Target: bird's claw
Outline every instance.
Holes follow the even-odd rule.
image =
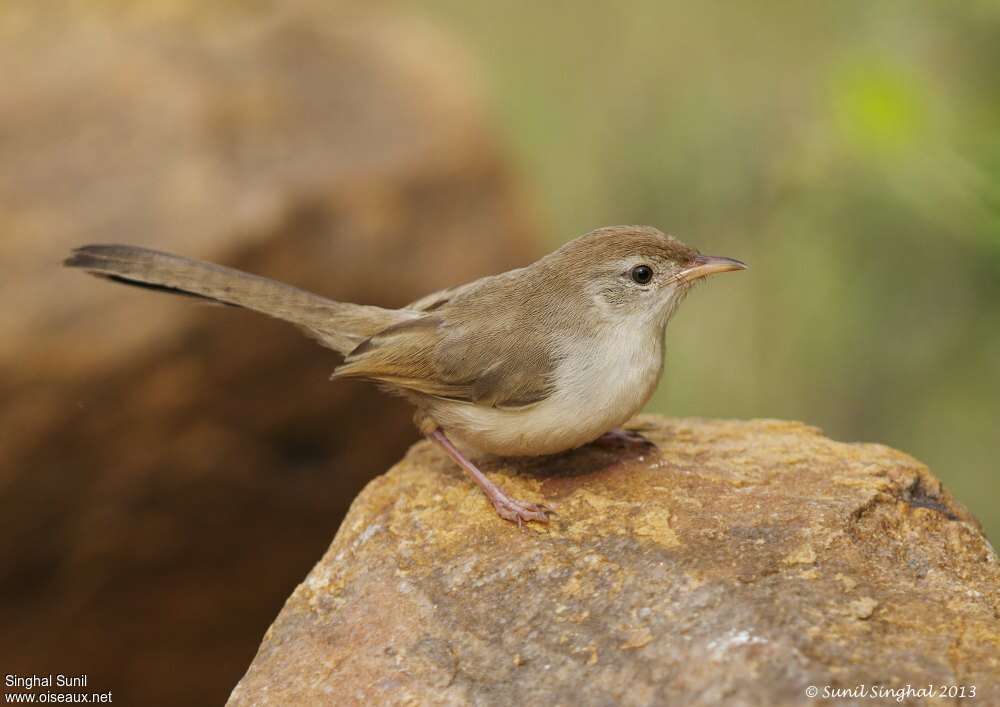
[[[617,429],[605,433],[594,442],[595,445],[603,448],[614,449],[640,449],[654,447],[653,443],[638,432],[631,430],[625,430]]]
[[[520,527],[524,522],[535,521],[545,523],[549,521],[548,514],[555,512],[555,508],[549,505],[532,503],[521,501],[507,497],[491,499],[494,507],[499,516],[509,521],[516,522]]]

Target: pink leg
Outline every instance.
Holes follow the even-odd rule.
[[[637,432],[618,429],[613,429],[603,435],[592,443],[596,446],[613,449],[638,448],[646,448],[656,446]]]
[[[542,522],[548,522],[547,512],[553,512],[553,508],[544,504],[536,504],[519,501],[506,495],[503,490],[491,481],[455,447],[442,430],[438,428],[427,436],[442,447],[455,462],[459,464],[462,468],[482,490],[490,501],[499,515],[504,519],[519,523],[534,520]]]

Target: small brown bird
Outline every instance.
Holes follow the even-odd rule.
[[[415,421],[421,431],[442,447],[480,486],[500,516],[510,521],[546,521],[550,506],[511,499],[470,461],[462,449],[504,456],[532,456],[562,452],[608,436],[641,409],[655,390],[663,369],[664,332],[669,319],[694,282],[710,274],[747,268],[746,264],[730,258],[706,256],[650,226],[618,226],[599,229],[578,238],[528,266],[431,294],[399,310],[336,302],[278,282],[217,265],[134,246],[94,245],[77,248],[65,264],[115,281],[247,308],[294,324],[346,358],[331,377],[368,379],[409,399],[416,407]]]

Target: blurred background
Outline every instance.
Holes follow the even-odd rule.
[[[326,548],[354,494],[416,439],[406,407],[360,384],[326,383],[337,359],[292,329],[252,315],[106,285],[55,266],[74,244],[123,241],[183,252],[286,280],[335,298],[397,307],[430,291],[522,264],[599,224],[652,223],[709,253],[746,259],[751,272],[714,280],[687,300],[668,331],[668,372],[650,410],[671,415],[792,418],[808,421],[839,440],[884,442],[921,458],[980,519],[993,539],[1000,535],[997,413],[1000,388],[1000,6],[993,2],[685,3],[668,1],[471,3],[457,0],[383,2],[124,0],[0,3],[0,296],[0,665],[6,673],[87,673],[94,691],[112,690],[123,705],[220,704],[238,680],[282,602]]]

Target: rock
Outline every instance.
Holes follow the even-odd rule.
[[[352,4],[319,2],[205,3],[190,0],[126,3],[0,3],[0,219],[1,225],[0,332],[0,625],[5,626],[0,661],[10,673],[47,673],[76,667],[125,704],[220,704],[250,659],[269,620],[325,546],[356,491],[400,456],[416,437],[407,406],[364,385],[327,382],[339,359],[290,327],[249,314],[109,285],[58,267],[71,247],[90,242],[129,242],[180,252],[276,277],[337,299],[398,306],[436,289],[529,262],[535,255],[529,219],[481,109],[461,51],[422,22]]]
[[[488,473],[518,497],[558,504],[558,515],[550,525],[517,527],[498,519],[481,495],[435,447],[421,442],[395,468],[369,484],[353,505],[327,554],[289,598],[228,704],[233,705],[410,704],[693,705],[797,705],[807,703],[806,687],[974,685],[983,704],[1000,704],[1000,564],[976,522],[918,461],[882,445],[836,443],[803,424],[774,421],[672,420],[645,416],[635,424],[659,449],[622,453],[590,447],[548,459],[485,463]]]

